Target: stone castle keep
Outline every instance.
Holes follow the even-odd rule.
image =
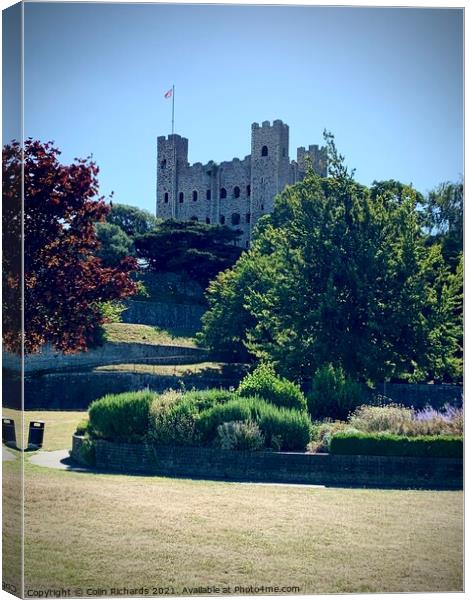
[[[184,221],[192,220],[210,224],[224,224],[241,230],[240,245],[248,247],[254,225],[261,216],[272,211],[274,197],[288,185],[305,178],[306,158],[309,157],[314,171],[325,177],[327,168],[326,148],[311,144],[308,149],[301,147],[297,149],[297,160],[289,160],[289,127],[280,120],[274,120],[272,124],[267,120],[261,124],[253,123],[251,129],[251,154],[241,160],[237,158],[217,164],[212,161],[204,165],[200,163],[188,164],[188,140],[176,134],[158,137],[157,164],[157,193],[156,216],[166,219],[171,218]]]

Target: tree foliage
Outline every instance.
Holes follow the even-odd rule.
[[[151,271],[162,273],[168,272],[185,273],[205,287],[219,272],[233,265],[241,253],[241,249],[234,244],[241,233],[226,226],[208,225],[196,222],[181,222],[168,220],[163,222],[154,230],[135,239],[135,245],[138,257],[143,260]]]
[[[145,234],[153,230],[158,225],[159,221],[156,217],[149,212],[134,206],[122,204],[112,203],[110,211],[106,219],[107,223],[120,227],[125,234],[131,238],[135,238],[136,236]]]
[[[126,297],[135,292],[135,285],[129,276],[137,267],[135,259],[127,257],[115,267],[106,267],[95,254],[99,244],[94,225],[105,218],[109,209],[102,198],[98,197],[98,166],[88,159],[77,159],[70,165],[62,165],[57,158],[61,152],[51,144],[28,139],[22,148],[18,142],[7,144],[3,150],[3,195],[4,201],[3,224],[4,245],[3,300],[3,340],[7,350],[20,352],[22,344],[21,324],[17,319],[17,306],[14,301],[21,297],[22,273],[18,242],[22,219],[20,190],[22,173],[24,169],[24,352],[36,352],[46,343],[51,343],[56,349],[67,352],[84,350],[99,339],[104,318],[100,307],[101,303]]]
[[[96,234],[101,246],[96,250],[96,254],[106,266],[116,267],[125,258],[134,254],[134,245],[132,240],[119,226],[106,222],[101,222],[96,224]]]
[[[280,373],[299,380],[307,380],[323,365],[331,364],[344,370],[345,375],[364,381],[399,379],[414,380],[456,377],[460,367],[456,354],[458,347],[458,332],[453,312],[456,300],[439,246],[427,247],[418,212],[416,191],[408,186],[401,186],[398,194],[378,189],[372,198],[371,191],[355,182],[337,151],[331,134],[325,133],[329,155],[329,179],[320,179],[312,173],[303,181],[288,188],[276,198],[273,213],[259,220],[251,249],[240,258],[234,268],[219,275],[208,289],[209,310],[204,316],[200,341],[211,348],[235,353],[248,350],[256,358],[272,362]]]

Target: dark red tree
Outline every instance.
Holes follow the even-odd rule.
[[[129,275],[138,267],[135,259],[127,256],[116,268],[105,267],[94,254],[99,244],[95,231],[95,223],[104,220],[109,210],[103,197],[98,197],[98,167],[91,159],[77,159],[70,165],[62,165],[58,159],[60,152],[52,143],[43,143],[29,139],[24,143],[24,151],[17,141],[3,147],[3,243],[4,249],[3,276],[3,340],[6,349],[15,352],[21,351],[22,333],[18,303],[21,298],[22,271],[20,241],[22,236],[21,227],[23,213],[24,263],[24,349],[26,353],[38,351],[44,344],[49,343],[58,350],[68,353],[85,350],[99,340],[105,319],[101,311],[101,302],[122,299],[136,292],[136,286]],[[24,207],[21,206],[22,176],[24,172]]]

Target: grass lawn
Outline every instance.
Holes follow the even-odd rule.
[[[242,376],[246,369],[245,365],[239,365],[230,363],[212,362],[202,362],[201,363],[174,365],[129,364],[104,365],[96,368],[97,371],[128,371],[145,373],[168,376],[191,376],[195,375],[202,376],[231,377]]]
[[[161,329],[147,325],[120,323],[110,323],[105,325],[106,336],[108,342],[137,343],[171,345],[189,347],[195,347],[195,342],[193,338],[184,335],[180,335],[176,332]]]
[[[26,462],[25,565],[27,589],[41,590],[62,587],[101,588],[173,587],[176,594],[182,594],[184,587],[215,585],[222,586],[297,586],[301,593],[432,591],[462,591],[463,549],[463,493],[450,491],[416,491],[294,487],[278,485],[271,486],[57,471],[34,466]],[[73,420],[83,418],[81,413],[31,413],[46,420],[46,448],[68,447],[63,443],[66,428],[71,434]],[[19,476],[14,462],[5,462],[4,469],[7,484]],[[64,422],[64,433],[60,429],[61,418]]]

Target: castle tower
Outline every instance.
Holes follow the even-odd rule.
[[[308,163],[309,163],[314,172],[321,177],[327,177],[327,168],[328,164],[327,157],[327,150],[325,146],[320,147],[317,145],[309,145],[308,150],[303,147],[299,147],[297,150],[297,172],[295,178],[296,181],[302,180],[305,176],[308,168]]]
[[[269,121],[264,121],[260,127],[258,123],[252,123],[251,157],[251,231],[255,225],[258,219],[264,214],[272,212],[274,196],[281,191],[290,183],[291,175],[291,169],[289,159],[289,127],[280,120],[274,120],[272,126]]]
[[[176,134],[168,135],[168,138],[160,135],[157,139],[157,190],[156,215],[164,219],[178,219],[178,201],[177,197],[178,191],[178,173],[184,168],[188,166],[188,139],[182,137]]]

